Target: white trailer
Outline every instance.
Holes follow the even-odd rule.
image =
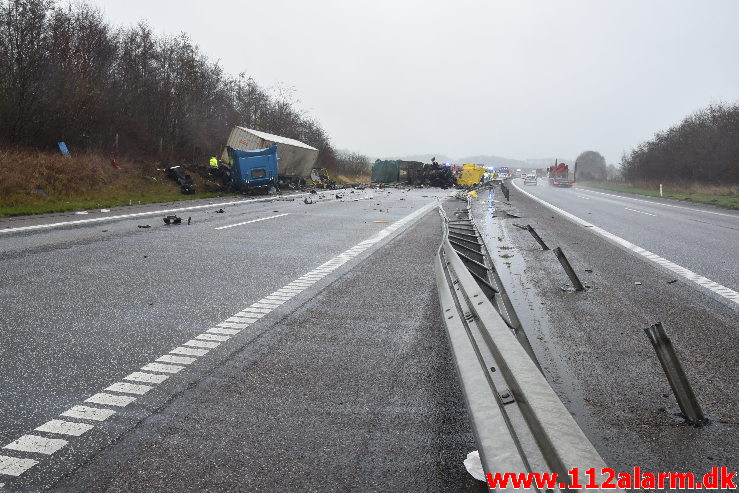
[[[278,168],[279,179],[291,180],[309,178],[311,171],[314,167],[318,157],[318,149],[296,140],[255,130],[237,126],[232,129],[226,145],[238,150],[252,150],[266,148],[277,144]],[[226,162],[229,160],[225,147],[221,158]]]

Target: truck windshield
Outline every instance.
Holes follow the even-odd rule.
[[[262,168],[258,168],[260,169],[253,169],[252,172],[252,178],[255,179],[264,178],[266,175],[266,169]]]

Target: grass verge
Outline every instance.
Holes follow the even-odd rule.
[[[673,185],[665,184],[663,188],[662,197],[691,202],[709,204],[730,208],[739,209],[739,186],[730,186],[680,185]],[[659,184],[655,187],[650,185],[636,186],[626,183],[609,182],[589,183],[583,183],[583,185],[601,189],[647,196],[660,197]]]
[[[177,191],[164,191],[130,193],[117,191],[112,191],[108,193],[102,193],[85,197],[41,198],[12,205],[0,204],[0,217],[87,210],[109,208],[122,206],[181,201],[197,199],[219,197],[229,195],[224,193],[208,192],[189,195],[184,195]]]
[[[196,184],[197,194],[185,195],[181,193],[179,185],[165,175],[161,163],[148,163],[132,160],[120,160],[120,169],[116,169],[107,157],[93,153],[76,155],[71,159],[64,158],[60,154],[26,149],[0,149],[0,217],[105,208],[134,204],[158,203],[225,196],[229,194],[219,190],[215,184],[208,181],[207,166],[183,165],[182,171],[191,175]]]

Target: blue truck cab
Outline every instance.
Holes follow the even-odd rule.
[[[234,189],[244,192],[251,191],[255,191],[261,188],[268,188],[272,186],[276,186],[278,179],[278,167],[277,144],[263,149],[247,150],[235,149],[229,146],[227,149],[228,155],[231,162],[231,182]]]

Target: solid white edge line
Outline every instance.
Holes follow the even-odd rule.
[[[654,253],[640,247],[622,238],[580,218],[553,205],[548,202],[525,191],[513,182],[512,184],[520,192],[574,222],[587,227],[587,229],[626,249],[636,253],[653,262],[716,294],[733,302],[739,305],[739,292],[726,287],[677,264],[670,261]]]
[[[194,210],[244,204],[247,203],[255,203],[275,200],[271,198],[253,199],[195,206],[144,212],[94,218],[79,220],[19,227],[15,228],[1,229],[0,233],[8,233],[46,229],[75,225],[100,222],[141,217]],[[302,196],[306,194],[294,195],[294,197]]]

